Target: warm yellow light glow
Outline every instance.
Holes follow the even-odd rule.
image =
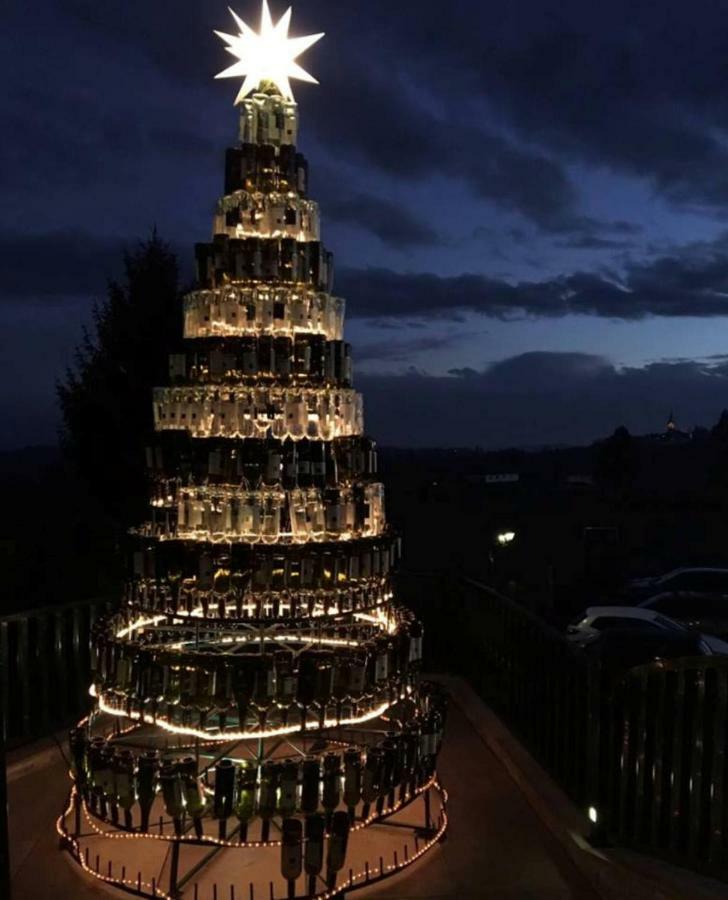
[[[508,531],[500,533],[496,536],[497,543],[503,546],[508,544],[512,542],[515,538],[515,532],[511,531]]]
[[[279,727],[271,729],[243,732],[222,732],[215,734],[199,729],[175,725],[159,717],[149,722],[172,734],[196,737],[209,742],[219,741],[223,742],[270,738],[303,732],[300,724]],[[359,724],[378,718],[394,704],[386,702],[362,715],[339,719],[325,719],[323,723],[313,722],[309,723],[313,729],[328,728]],[[93,697],[97,697],[98,710],[113,716],[127,718],[137,721],[142,717],[137,711],[120,709],[108,704],[103,695],[98,695],[93,684],[88,693]],[[411,688],[406,688],[406,694],[411,693]]]
[[[217,645],[240,644],[250,643],[257,644],[267,640],[283,643],[300,643],[316,645],[339,647],[358,647],[362,645],[362,641],[322,637],[312,634],[301,633],[297,634],[285,634],[278,634],[258,635],[254,634],[237,636],[223,636],[216,641]],[[196,646],[195,640],[188,640],[165,645],[165,649],[181,650],[187,647]]]
[[[291,16],[290,7],[283,15],[277,24],[273,24],[267,0],[263,0],[260,33],[254,32],[234,11],[230,11],[240,31],[238,35],[231,35],[218,31],[214,32],[227,44],[225,50],[238,59],[236,63],[218,74],[215,78],[234,77],[244,77],[244,82],[235,100],[236,104],[257,88],[262,81],[273,82],[285,98],[293,99],[289,78],[293,78],[312,83],[319,83],[294,60],[322,37],[323,33],[297,38],[289,38],[288,33]]]
[[[155,626],[167,619],[167,615],[160,615],[152,618],[139,618],[126,627],[121,629],[115,633],[115,638],[122,639],[128,637],[138,630],[148,626]]]

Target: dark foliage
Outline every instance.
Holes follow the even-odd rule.
[[[65,455],[88,488],[88,493],[110,519],[122,527],[141,521],[145,514],[146,494],[144,446],[152,427],[152,387],[166,383],[168,354],[182,334],[177,260],[169,247],[155,233],[126,256],[124,281],[110,283],[107,300],[94,309],[94,334],[86,333],[82,345],[77,349],[75,365],[58,386],[63,422],[61,437]]]
[[[638,474],[640,469],[640,455],[638,445],[624,426],[619,426],[611,436],[598,445],[594,466],[594,473],[595,481],[604,488],[617,494],[622,494],[629,490]]]

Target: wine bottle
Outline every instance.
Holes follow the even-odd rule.
[[[350,825],[348,813],[343,811],[338,811],[333,814],[329,842],[327,858],[327,886],[330,892],[334,889],[338,872],[342,869],[345,863]]]
[[[361,815],[363,821],[367,820],[370,814],[371,804],[375,802],[380,793],[383,762],[383,750],[378,747],[369,747],[367,751],[362,780],[362,798],[364,802]]]
[[[326,481],[326,472],[327,468],[326,461],[326,454],[327,444],[319,441],[313,450],[313,458],[311,466],[311,481],[313,486],[320,489],[324,488]]]
[[[316,893],[316,879],[323,867],[323,849],[325,833],[325,823],[323,815],[319,814],[308,815],[306,819],[305,835],[306,839],[304,864],[306,873],[308,877],[308,894],[313,897]]]
[[[302,841],[303,835],[303,827],[300,820],[292,818],[285,818],[282,823],[281,862],[281,872],[288,885],[288,896],[293,900],[296,894],[295,883],[302,871],[303,861]]]
[[[235,804],[234,810],[239,822],[240,841],[246,842],[248,825],[255,812],[255,800],[257,773],[257,768],[254,763],[246,761],[239,766],[237,771]]]
[[[308,757],[303,761],[302,772],[301,809],[304,813],[309,814],[316,812],[319,802],[320,760],[316,757]]]
[[[259,812],[262,821],[261,830],[261,840],[265,842],[269,840],[270,834],[270,822],[275,813],[276,807],[276,800],[279,777],[279,766],[271,760],[267,760],[261,767],[259,806]]]
[[[159,776],[165,808],[167,813],[173,821],[174,828],[176,836],[182,834],[184,810],[184,799],[179,769],[175,763],[169,762],[162,765]]]
[[[362,782],[362,776],[361,753],[357,748],[352,747],[345,749],[344,756],[344,799],[349,815],[350,821],[353,823],[355,819],[356,808],[359,802],[361,796]]]
[[[284,445],[283,481],[285,489],[292,490],[298,486],[298,443],[288,439]]]
[[[180,761],[178,766],[181,779],[186,812],[192,819],[197,838],[203,838],[203,831],[202,818],[206,810],[206,802],[205,795],[197,775],[197,764],[194,757],[185,757]]]
[[[114,756],[114,782],[116,798],[116,806],[124,811],[124,827],[128,830],[132,830],[132,819],[131,810],[136,800],[135,779],[134,767],[135,763],[134,757],[131,751],[127,749],[122,749]]]
[[[280,815],[284,818],[291,816],[295,813],[296,807],[298,776],[298,765],[292,760],[288,759],[283,762],[280,772],[280,791],[278,803],[278,810]]]
[[[224,758],[215,765],[215,775],[213,809],[214,816],[219,822],[219,838],[222,840],[226,839],[227,831],[227,820],[232,813],[236,771],[232,759]]]
[[[324,756],[323,765],[324,769],[323,778],[322,804],[326,814],[326,820],[327,828],[331,831],[333,814],[340,801],[340,779],[341,775],[340,758],[338,754],[334,753],[328,753]]]
[[[138,766],[137,787],[141,818],[140,831],[146,834],[149,830],[149,819],[156,792],[159,779],[160,764],[158,752],[152,750],[144,753],[139,757]]]

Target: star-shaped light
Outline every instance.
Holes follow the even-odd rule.
[[[236,104],[258,87],[261,81],[273,82],[284,97],[293,100],[289,79],[293,78],[312,83],[319,83],[294,60],[322,37],[323,33],[297,38],[289,38],[288,33],[291,16],[290,7],[283,15],[277,24],[273,24],[267,0],[263,0],[260,33],[255,32],[230,8],[231,13],[240,31],[237,36],[215,31],[215,33],[228,44],[225,49],[240,60],[218,74],[216,78],[244,76],[244,82],[235,100]]]

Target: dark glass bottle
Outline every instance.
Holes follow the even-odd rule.
[[[308,879],[308,892],[310,896],[314,896],[316,892],[316,878],[321,872],[323,865],[323,851],[325,832],[325,823],[323,815],[317,814],[306,817],[305,837],[306,837],[304,866]]]
[[[288,890],[290,898],[295,896],[295,882],[301,874],[303,865],[303,851],[302,847],[303,833],[303,826],[300,820],[292,818],[285,818],[282,824],[281,859],[281,873],[289,886]]]
[[[302,770],[301,809],[304,813],[309,814],[316,812],[319,802],[320,762],[318,757],[308,757],[303,761]]]
[[[362,781],[362,775],[361,754],[358,749],[353,747],[347,749],[344,753],[344,801],[347,807],[349,813],[350,821],[354,823],[356,808],[361,797]]]
[[[235,766],[232,760],[226,758],[219,761],[215,767],[215,775],[213,809],[214,816],[219,822],[219,839],[225,840],[227,833],[227,821],[232,813],[235,784]]]
[[[271,760],[267,760],[261,767],[259,803],[259,812],[262,821],[261,828],[261,840],[268,841],[270,834],[270,822],[275,813],[279,778],[279,766]]]
[[[158,752],[153,750],[143,753],[139,758],[138,764],[137,787],[141,818],[140,830],[144,833],[149,832],[149,820],[159,778],[160,762]]]
[[[330,829],[333,814],[340,801],[340,791],[341,761],[339,755],[335,753],[327,753],[324,758],[323,763],[324,770],[323,775],[323,781],[322,804],[326,813],[327,827]]]
[[[327,886],[330,891],[334,889],[338,872],[342,869],[345,863],[350,825],[348,813],[343,811],[338,811],[333,814],[331,828],[327,858]]]

